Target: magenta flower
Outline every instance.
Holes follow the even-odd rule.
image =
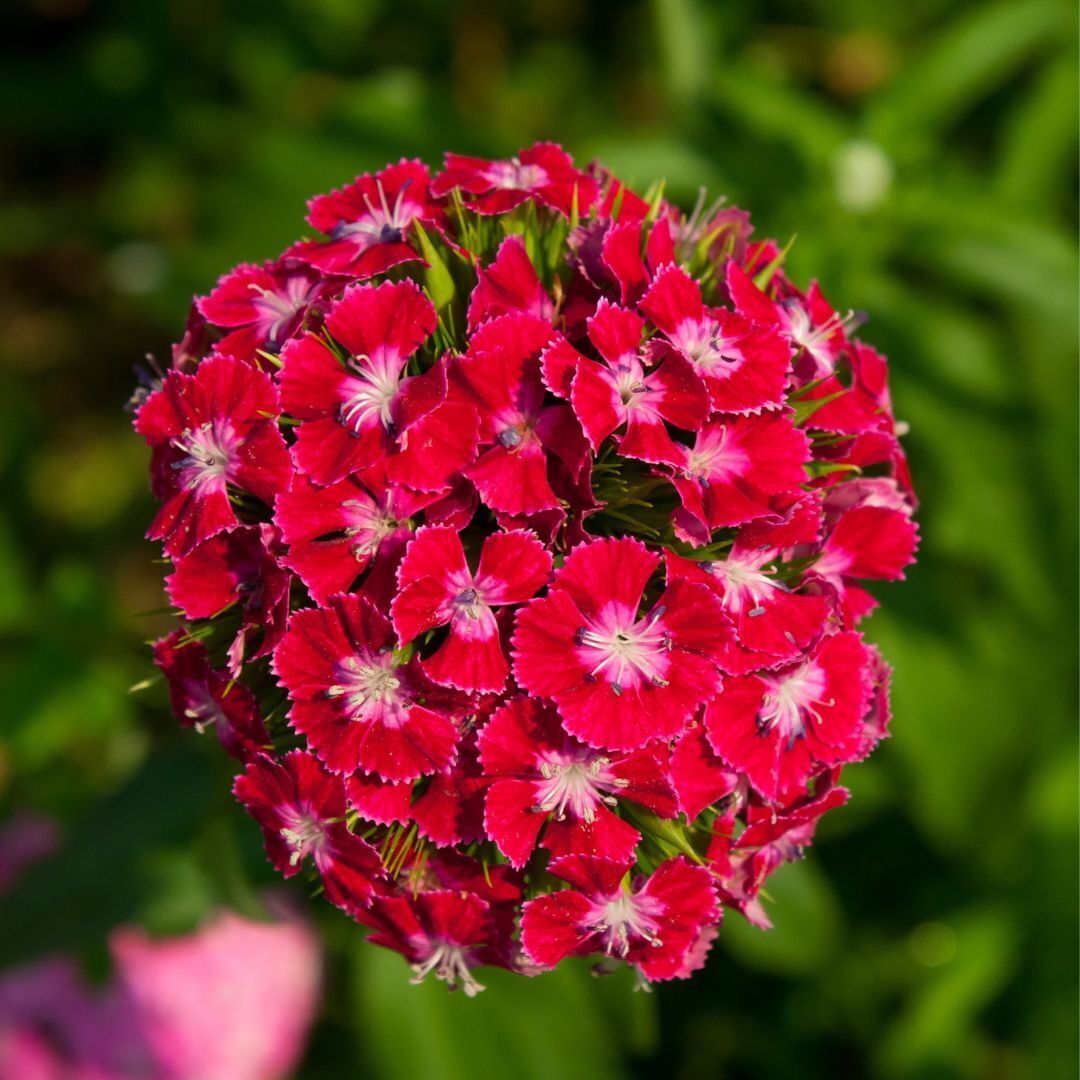
[[[429,193],[430,172],[422,162],[403,160],[375,174],[364,174],[339,191],[316,197],[309,202],[308,223],[328,236],[328,240],[300,242],[289,253],[326,274],[340,274],[355,278],[369,278],[401,264],[421,259],[410,237],[414,221],[441,231],[444,223],[443,211]]]
[[[206,647],[178,629],[153,644],[154,663],[165,677],[173,711],[183,724],[194,728],[201,733],[212,727],[225,750],[234,757],[246,761],[271,745],[257,702],[248,687],[233,680],[224,672],[211,668]]]
[[[575,169],[571,159],[559,146],[549,143],[538,143],[508,160],[490,160],[449,153],[445,158],[445,169],[432,182],[432,193],[441,197],[456,189],[468,195],[464,205],[479,214],[500,214],[513,209],[531,198],[567,217],[575,210],[584,217],[596,199],[598,187],[591,177]]]
[[[669,347],[691,362],[705,381],[715,411],[742,414],[781,406],[791,364],[792,349],[770,322],[757,323],[725,309],[705,307],[699,285],[674,262],[660,267],[639,306],[663,336]]]
[[[399,425],[403,375],[406,363],[436,327],[435,308],[414,284],[387,282],[379,286],[353,286],[330,308],[325,328],[349,355],[343,363],[322,337],[309,333],[293,341],[284,352],[281,385],[283,408],[301,423],[294,452],[298,467],[318,484],[332,484],[375,464],[393,450]]]
[[[450,368],[451,394],[455,400],[473,406],[479,418],[480,455],[464,472],[479,491],[481,500],[493,510],[512,515],[529,514],[559,506],[550,482],[548,453],[558,453],[555,440],[560,430],[560,421],[569,411],[565,405],[544,405],[544,387],[540,377],[539,354],[552,335],[551,325],[535,316],[511,314],[489,320],[474,333],[467,352],[454,360]]]
[[[468,314],[469,328],[473,329],[489,319],[505,314],[522,313],[550,321],[554,312],[554,306],[543,286],[519,236],[511,235],[502,242],[494,260],[485,267],[477,269],[477,283],[471,296]]]
[[[277,496],[275,517],[289,550],[283,562],[298,574],[316,602],[323,605],[332,594],[348,591],[362,574],[367,588],[381,596],[394,596],[396,569],[409,538],[414,535],[414,516],[436,500],[435,495],[421,494],[387,480],[384,467],[376,466],[336,483],[321,488],[302,475],[297,475],[289,489]]]
[[[565,734],[555,709],[527,698],[516,698],[497,711],[479,733],[480,759],[485,777],[492,781],[487,790],[484,824],[487,834],[516,868],[526,865],[543,827],[542,846],[555,857],[571,854],[597,855],[620,861],[631,859],[641,834],[612,810],[624,799],[645,806],[662,817],[673,817],[676,810],[675,796],[665,773],[661,749],[647,748],[630,753],[601,753]]]
[[[644,614],[640,614],[645,588],[659,564],[659,558],[634,539],[598,540],[578,546],[557,573],[547,594],[522,608],[513,639],[515,678],[526,691],[554,699],[567,732],[593,747],[620,750],[635,750],[653,739],[677,736],[701,704],[711,699],[721,687],[720,663],[729,625],[718,600],[706,587],[674,580]]]
[[[649,878],[638,878],[628,886],[623,882],[632,867],[626,862],[584,855],[571,855],[555,861],[549,869],[573,886],[526,902],[522,918],[522,947],[534,963],[550,968],[569,955],[605,954],[625,961],[651,982],[686,977],[703,964],[709,940],[701,948],[702,940],[719,917],[719,910],[709,872],[679,857],[664,862]]]
[[[277,354],[285,342],[294,335],[303,324],[309,310],[326,288],[318,273],[294,261],[280,260],[258,266],[245,264],[237,267],[221,278],[213,291],[197,301],[198,311],[209,323],[228,331],[214,348],[219,353],[235,357],[265,367],[258,356],[259,351]]]
[[[628,962],[644,981],[685,977],[703,964],[726,908],[764,927],[769,875],[809,844],[819,817],[848,798],[840,776],[890,732],[889,666],[857,629],[878,603],[865,582],[901,579],[917,552],[916,503],[883,355],[855,337],[857,318],[838,315],[816,283],[799,289],[775,240],[754,241],[747,212],[702,197],[688,213],[651,191],[645,198],[595,162],[582,171],[560,147],[542,142],[506,160],[447,155],[441,174],[406,159],[311,201],[307,236],[270,264],[238,266],[192,306],[169,372],[146,374],[130,405],[152,451],[152,486],[163,505],[148,534],[165,542],[167,591],[184,627],[154,645],[180,722],[216,729],[226,749],[246,765],[236,790],[263,828],[270,861],[292,876],[310,854],[329,898],[415,967],[471,994],[486,963],[530,977],[572,955],[599,954],[601,971]]]
[[[594,451],[598,450],[606,437],[618,429],[626,427],[618,443],[620,454],[650,462],[676,463],[681,457],[681,447],[674,442],[664,422],[688,432],[699,429],[709,412],[709,395],[700,377],[686,360],[672,352],[656,368],[647,371],[640,351],[644,322],[635,312],[611,305],[602,299],[588,322],[588,338],[605,362],[599,363],[572,351],[574,370],[566,372],[557,369],[568,361],[565,349],[544,353],[545,375],[554,392],[569,382],[569,399]]]
[[[423,527],[410,542],[398,571],[399,590],[390,610],[396,634],[403,645],[439,626],[449,626],[448,636],[435,652],[423,660],[424,671],[434,682],[468,692],[500,692],[504,687],[509,668],[505,657],[494,609],[523,602],[533,597],[551,576],[552,559],[535,534],[525,531],[494,533],[484,541],[475,573],[469,569],[457,529],[437,525]]]
[[[236,358],[211,357],[199,364],[195,376],[169,371],[162,385],[138,410],[134,426],[152,449],[152,491],[164,503],[147,532],[147,538],[163,540],[166,554],[173,558],[186,555],[202,542],[239,523],[229,489],[249,494],[271,506],[275,495],[287,486],[291,471],[287,449],[275,422],[279,412],[277,395],[268,376]]]
[[[239,611],[239,627],[228,652],[230,673],[237,675],[246,658],[254,660],[271,653],[284,632],[289,612],[289,590],[292,576],[280,561],[283,551],[277,526],[263,524],[259,526],[241,526],[205,541],[185,556],[176,560],[174,572],[165,578],[166,590],[173,605],[191,620],[210,619],[234,605]],[[250,639],[259,641],[253,652],[246,649]]]
[[[397,646],[390,622],[364,598],[343,593],[330,598],[325,607],[296,612],[274,656],[274,669],[291,698],[290,722],[331,772],[345,774],[360,770],[394,781],[412,780],[441,770],[453,760],[459,732],[449,716],[422,705],[424,681],[416,660],[407,661]]]
[[[310,856],[321,878],[329,900],[350,912],[369,902],[384,871],[378,852],[362,839],[349,832],[345,822],[346,802],[342,779],[326,771],[313,754],[293,750],[277,760],[263,754],[251,760],[234,784],[233,793],[262,828],[267,855],[274,866],[287,878],[299,873],[305,860]]]
[[[858,633],[845,632],[823,639],[801,663],[772,672],[731,678],[705,709],[705,725],[712,748],[731,767],[744,772],[757,792],[767,800],[786,800],[803,793],[810,778],[824,766],[839,765],[865,756],[861,725],[870,701],[871,685],[867,668],[869,657]]]

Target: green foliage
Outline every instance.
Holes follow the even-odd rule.
[[[882,4],[669,0],[633,3],[316,2],[153,5],[121,0],[114,4],[38,3],[7,13],[0,95],[8,144],[2,170],[0,338],[0,791],[5,807],[43,810],[63,823],[64,848],[0,902],[7,933],[0,959],[23,960],[48,945],[98,957],[108,927],[135,918],[163,931],[191,925],[214,903],[256,912],[269,874],[253,827],[229,805],[228,766],[207,737],[174,733],[160,685],[128,695],[147,675],[145,640],[162,631],[160,577],[154,548],[137,540],[152,511],[143,479],[144,456],[118,408],[129,392],[129,365],[179,336],[188,298],[236,261],[269,258],[303,232],[303,199],[404,154],[435,162],[443,149],[504,155],[536,138],[559,138],[582,159],[597,155],[642,191],[666,176],[665,195],[691,207],[701,185],[752,211],[759,235],[798,236],[784,263],[795,279],[820,278],[830,299],[871,314],[861,336],[888,353],[922,506],[923,559],[867,626],[896,667],[894,737],[871,762],[850,771],[851,803],[828,818],[806,862],[777,873],[764,904],[776,928],[764,933],[730,915],[708,969],[689,982],[632,995],[629,979],[593,980],[583,968],[534,981],[484,974],[490,989],[473,1001],[410,985],[401,959],[358,944],[359,929],[331,910],[318,910],[331,948],[327,1005],[301,1076],[822,1076],[1056,1078],[1074,1073],[1076,931],[1075,540],[1076,536],[1076,11],[1062,0]],[[429,269],[446,327],[464,317],[458,264]],[[648,529],[647,493],[625,489],[623,514]],[[495,227],[466,246],[491,254],[503,234]],[[529,251],[541,274],[550,276],[550,251]]]

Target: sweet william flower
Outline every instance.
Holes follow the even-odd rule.
[[[596,751],[567,735],[554,708],[519,696],[497,711],[479,733],[479,754],[484,776],[489,780],[485,806],[485,830],[513,866],[520,867],[530,858],[542,828],[541,845],[555,857],[571,854],[598,855],[617,860],[630,859],[641,836],[635,828],[612,811],[624,800],[644,806],[662,817],[674,817],[677,803],[664,769],[663,750],[649,747],[628,754]]]
[[[291,472],[288,450],[275,422],[279,412],[277,393],[269,377],[237,358],[211,356],[199,364],[193,376],[170,370],[159,389],[148,397],[136,414],[135,427],[152,449],[151,475],[153,492],[163,503],[146,536],[163,541],[166,554],[173,558],[189,554],[198,544],[239,523],[230,495],[230,488],[272,505],[275,495],[287,486]]]
[[[624,881],[631,867],[625,862],[591,856],[571,855],[554,861],[548,869],[573,886],[527,902],[522,915],[522,946],[533,962],[550,968],[567,956],[601,954],[627,961],[649,982],[686,977],[704,962],[706,948],[699,948],[703,933],[719,919],[719,910],[709,872],[680,856],[662,863],[651,876],[628,883]]]
[[[457,154],[446,154],[445,170],[433,181],[432,190],[435,195],[444,195],[456,189],[466,194],[465,206],[479,214],[487,215],[506,213],[531,198],[569,218],[573,212],[586,213],[596,199],[597,186],[592,178],[574,168],[571,158],[559,147],[550,143],[538,143],[507,160],[489,160]]]
[[[638,541],[625,538],[581,543],[566,560],[545,596],[529,603],[519,613],[513,640],[515,678],[526,691],[555,700],[567,732],[593,747],[620,750],[635,750],[653,739],[677,736],[700,704],[712,698],[722,685],[719,663],[730,626],[718,600],[706,587],[682,581],[671,582],[653,605],[642,612],[644,590],[661,560]]]
[[[212,728],[228,753],[244,761],[271,745],[257,702],[248,687],[229,678],[227,674],[211,667],[205,646],[178,629],[153,644],[154,663],[165,677],[174,714],[187,726],[193,727],[200,733]]]
[[[279,761],[263,754],[252,759],[234,784],[234,794],[261,827],[269,860],[287,878],[299,873],[305,860],[310,857],[322,880],[328,899],[351,912],[367,904],[375,893],[376,883],[383,873],[383,865],[376,850],[348,830],[345,821],[346,803],[342,780],[328,772],[313,754],[299,750],[286,753]]]
[[[421,257],[412,241],[413,222],[439,229],[443,228],[444,210],[430,195],[430,172],[423,162],[403,160],[375,174],[364,174],[340,190],[316,197],[309,202],[308,223],[328,236],[326,240],[306,241],[294,246],[290,254],[326,274],[363,278],[375,276],[403,263],[418,261]]]
[[[580,169],[560,147],[543,142],[502,160],[449,154],[440,173],[405,159],[310,202],[309,234],[268,264],[238,266],[193,305],[168,373],[152,366],[129,405],[152,451],[152,487],[163,505],[149,533],[165,543],[167,589],[184,627],[154,645],[175,713],[186,726],[213,727],[244,769],[236,791],[263,829],[270,860],[288,875],[313,864],[328,897],[425,975],[475,994],[487,963],[530,977],[572,955],[596,955],[602,972],[628,962],[645,981],[685,977],[704,964],[725,908],[767,926],[767,877],[809,845],[818,819],[847,799],[840,775],[890,732],[889,665],[855,630],[877,605],[865,582],[900,579],[916,553],[915,499],[883,356],[855,336],[860,319],[838,314],[815,283],[803,290],[785,272],[786,250],[770,238],[754,241],[747,212],[701,197],[687,214],[654,189],[637,193],[596,162]]]
[[[303,324],[310,310],[327,287],[317,272],[294,261],[284,259],[258,266],[245,264],[237,267],[221,278],[213,291],[197,301],[198,310],[208,323],[228,331],[213,347],[219,353],[236,357],[266,368],[259,352],[277,354],[283,345]]]
[[[459,732],[448,714],[423,705],[424,680],[415,660],[407,660],[399,649],[390,623],[366,598],[344,593],[329,599],[325,607],[296,612],[273,657],[274,669],[291,700],[290,721],[330,771],[344,775],[359,770],[393,781],[406,781],[438,771],[453,761]]]
[[[447,639],[422,662],[426,674],[437,683],[468,692],[496,693],[504,688],[509,668],[502,646],[494,609],[527,601],[545,584],[551,574],[552,558],[534,533],[523,530],[495,533],[484,539],[476,571],[470,571],[458,531],[448,526],[424,526],[410,542],[397,573],[399,588],[390,611],[398,638],[404,645],[436,627],[448,625]]]
[[[869,654],[858,633],[844,632],[823,639],[804,660],[792,666],[765,673],[729,678],[722,691],[706,706],[704,719],[710,745],[729,766],[745,773],[754,789],[766,800],[786,799],[803,791],[814,773],[823,767],[842,764],[866,756],[861,724],[870,702]]]
[[[281,562],[283,551],[278,527],[264,524],[259,526],[241,526],[207,540],[175,563],[175,569],[165,580],[166,590],[172,603],[190,620],[209,619],[235,605],[239,612],[239,628],[228,650],[229,668],[233,675],[239,674],[246,655],[253,660],[269,654],[283,635],[289,614],[289,592],[292,576]],[[249,652],[247,643],[257,639],[257,646]]]

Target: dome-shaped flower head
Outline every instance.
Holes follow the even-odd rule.
[[[239,522],[230,497],[230,489],[252,495],[271,506],[275,495],[287,486],[291,473],[289,455],[276,422],[279,411],[277,394],[268,375],[232,357],[211,357],[200,363],[193,376],[170,370],[159,389],[149,396],[136,415],[135,427],[153,450],[151,470],[154,494],[164,503],[147,532],[147,538],[163,540],[166,554],[173,558],[186,555],[202,542]]]
[[[493,609],[529,600],[549,580],[552,558],[534,534],[526,530],[494,533],[484,540],[475,573],[469,568],[458,531],[449,526],[424,526],[410,542],[398,571],[399,590],[391,608],[391,617],[402,645],[437,627],[446,625],[449,629],[445,641],[423,663],[425,673],[436,683],[469,692],[497,692],[503,689],[509,669]]]
[[[568,217],[575,210],[584,216],[597,198],[597,185],[593,178],[575,168],[569,155],[554,143],[538,143],[507,160],[491,160],[455,154],[445,155],[445,169],[432,181],[432,193],[440,197],[456,189],[466,194],[465,206],[479,214],[499,214],[511,210],[532,198]]]
[[[705,307],[699,285],[683,268],[672,262],[660,268],[639,306],[660,332],[668,346],[690,361],[697,369],[709,390],[714,411],[734,413],[750,413],[782,405],[793,351],[772,323],[758,324],[723,308]]]
[[[625,800],[642,805],[662,817],[673,817],[677,808],[674,793],[665,773],[662,750],[652,746],[628,753],[597,751],[566,734],[555,709],[537,700],[518,697],[499,709],[482,728],[478,741],[482,771],[491,782],[486,795],[485,830],[514,867],[522,867],[533,851],[542,827],[544,832],[541,844],[555,857],[571,854],[594,854],[618,861],[630,860],[641,834],[612,810]]]
[[[403,263],[420,260],[421,256],[414,246],[412,235],[414,221],[441,231],[444,225],[444,213],[429,191],[430,174],[426,165],[419,161],[403,160],[373,175],[366,173],[340,190],[316,197],[309,202],[308,223],[328,236],[327,240],[300,242],[289,253],[327,274],[340,274],[355,278],[369,278]]]
[[[361,770],[391,781],[405,781],[436,772],[453,761],[459,731],[448,715],[425,706],[425,681],[415,660],[409,661],[397,645],[390,622],[366,599],[349,593],[331,597],[324,608],[297,611],[274,655],[274,668],[291,700],[290,720],[330,771],[346,774]]]
[[[259,266],[242,264],[223,276],[210,295],[197,299],[198,309],[207,322],[228,331],[215,347],[217,352],[264,366],[260,361],[259,352],[277,354],[285,342],[295,334],[304,321],[309,309],[326,290],[326,286],[318,272],[292,260],[281,260]]]
[[[550,968],[569,955],[589,955],[600,953],[627,961],[649,982],[686,977],[703,964],[705,948],[699,948],[702,937],[719,920],[719,910],[709,872],[703,867],[695,866],[681,856],[662,863],[650,877],[629,881],[630,863],[591,856],[571,855],[554,861],[548,869],[573,886],[526,902],[522,918],[522,946],[536,964]]]
[[[279,761],[263,754],[253,759],[234,784],[234,794],[262,828],[267,855],[275,867],[288,878],[298,873],[309,855],[320,875],[329,900],[352,913],[370,903],[377,880],[383,876],[383,866],[377,851],[361,838],[350,833],[345,822],[346,804],[342,779],[327,772],[313,754],[297,750],[285,754]]]
[[[554,700],[568,732],[594,748],[633,750],[656,738],[670,738],[680,733],[700,705],[713,697],[722,684],[719,662],[731,629],[718,599],[706,587],[682,581],[670,582],[654,603],[643,605],[645,590],[661,561],[640,542],[629,538],[595,540],[576,547],[559,570],[546,595],[530,602],[520,611],[513,640],[515,678],[525,690]]]
[[[867,752],[861,726],[871,698],[870,656],[858,633],[844,632],[823,639],[802,662],[775,671],[729,678],[722,691],[705,708],[705,724],[710,744],[719,756],[732,767],[744,772],[756,791],[768,801],[787,800],[803,792],[809,779],[822,768],[860,759]]]

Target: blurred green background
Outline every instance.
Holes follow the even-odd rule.
[[[63,823],[65,849],[0,903],[0,963],[66,947],[100,971],[106,928],[132,918],[164,931],[191,926],[212,903],[250,904],[251,890],[269,882],[255,831],[229,803],[226,760],[211,741],[175,732],[160,689],[128,693],[149,672],[145,641],[164,627],[158,553],[139,539],[151,513],[143,449],[122,412],[134,363],[180,336],[188,300],[236,261],[270,258],[300,232],[305,198],[406,153],[437,163],[444,149],[503,156],[539,137],[560,139],[582,162],[595,156],[641,187],[666,175],[669,194],[690,205],[700,184],[752,211],[759,235],[798,236],[789,261],[795,280],[820,277],[834,303],[871,313],[862,336],[888,353],[922,507],[922,559],[905,584],[889,587],[869,629],[896,667],[894,737],[871,761],[848,771],[855,798],[826,821],[808,859],[775,875],[772,932],[764,935],[732,916],[705,974],[647,996],[575,971],[533,981],[494,978],[475,1002],[408,985],[401,959],[366,946],[346,919],[317,904],[330,945],[327,1000],[300,1077],[717,1077],[1050,1078],[1076,1075],[1076,207],[1077,91],[1075,6],[1066,0],[697,2],[298,0],[276,4],[203,0],[38,0],[5,5],[0,16],[3,157],[0,166],[0,800],[5,811],[36,809]]]

